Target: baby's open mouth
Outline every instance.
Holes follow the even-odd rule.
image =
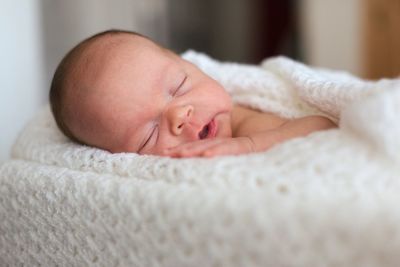
[[[200,131],[198,135],[200,139],[206,139],[204,138],[214,137],[216,132],[216,127],[214,119],[210,121],[211,122],[204,126],[202,130]]]
[[[200,139],[204,139],[207,138],[209,131],[209,124],[205,125],[207,126],[204,126],[202,130],[200,131],[199,136]]]

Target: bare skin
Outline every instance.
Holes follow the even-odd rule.
[[[292,120],[283,119],[275,115],[268,113],[264,113],[244,107],[239,105],[235,105],[232,112],[233,121],[232,119],[233,138],[220,138],[201,140],[181,145],[167,150],[167,155],[175,157],[191,157],[196,156],[211,157],[219,155],[242,154],[265,151],[275,145],[296,137],[306,136],[311,133],[316,131],[325,130],[337,127],[332,121],[322,116],[309,116]]]
[[[86,144],[104,149],[113,153],[128,152],[176,157],[211,157],[221,155],[233,155],[264,151],[274,145],[295,137],[305,136],[313,132],[337,127],[334,123],[322,116],[311,116],[293,120],[288,120],[269,113],[264,113],[241,106],[232,104],[230,97],[217,81],[212,79],[195,66],[169,51],[142,37],[121,35],[117,37],[106,37],[90,46],[82,61],[81,69],[73,75],[74,85],[69,89],[65,100],[67,104],[67,123],[74,134]]]

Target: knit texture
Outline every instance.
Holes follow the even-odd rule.
[[[202,70],[220,82],[232,95],[235,102],[290,118],[322,113],[339,123],[339,128],[315,133],[305,137],[292,139],[261,153],[208,159],[176,159],[127,153],[111,154],[105,151],[75,144],[67,140],[57,129],[48,107],[38,114],[22,131],[13,147],[11,159],[0,166],[0,266],[93,266],[190,267],[219,266],[234,267],[283,266],[287,267],[304,266],[397,266],[400,261],[400,213],[398,209],[400,186],[400,80],[364,81],[346,73],[312,68],[283,57],[268,59],[258,66],[219,62],[190,50],[182,56],[199,66]]]

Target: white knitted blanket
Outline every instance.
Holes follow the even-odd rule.
[[[183,55],[223,84],[232,94],[236,102],[289,117],[296,117],[312,114],[324,114],[339,122],[339,129],[314,133],[307,137],[290,140],[263,153],[207,159],[176,159],[130,154],[113,154],[97,149],[77,145],[70,142],[57,130],[48,108],[39,114],[22,132],[13,147],[12,158],[0,167],[0,266],[90,266],[188,267],[222,266],[227,267],[290,266],[364,266],[398,266],[400,259],[400,123],[400,80],[363,81],[345,73],[314,69],[282,57],[267,60],[258,66],[221,63],[194,52],[188,52]]]

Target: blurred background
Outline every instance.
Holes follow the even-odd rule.
[[[0,163],[8,158],[11,146],[18,133],[30,118],[47,103],[47,96],[52,75],[58,63],[66,52],[81,40],[97,32],[115,28],[138,31],[179,53],[191,48],[206,53],[219,60],[257,64],[264,58],[282,54],[315,66],[344,70],[365,78],[374,79],[400,75],[400,0],[217,0],[25,0],[21,1],[1,0],[0,21],[2,32],[0,47],[1,58],[0,65],[0,120],[1,124],[0,141]]]

